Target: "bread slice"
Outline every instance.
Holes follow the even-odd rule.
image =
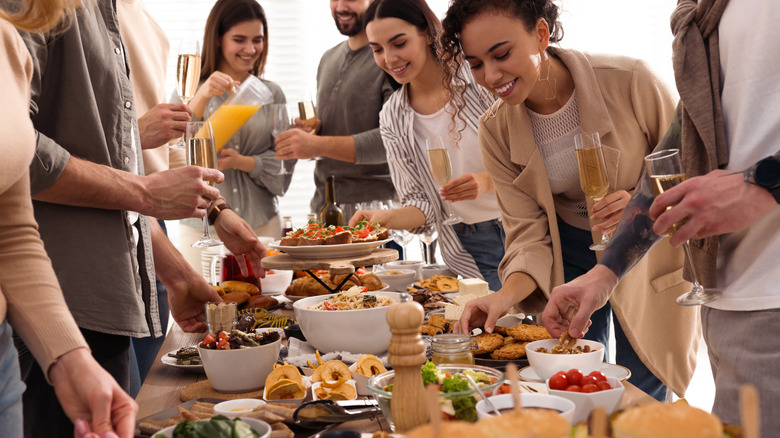
[[[328,245],[343,244],[348,244],[352,243],[352,233],[349,231],[343,231],[339,232],[336,232],[324,238],[324,244]]]

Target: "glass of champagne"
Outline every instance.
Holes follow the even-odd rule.
[[[186,105],[192,98],[197,90],[200,78],[201,62],[200,42],[196,39],[188,38],[184,38],[180,41],[177,62],[177,69],[176,73],[177,85],[177,92],[181,101]],[[184,150],[185,144],[182,137],[178,142],[170,147]]]
[[[679,150],[673,149],[655,152],[644,158],[647,171],[651,181],[651,187],[655,197],[674,186],[683,182],[686,178],[681,165]],[[694,267],[688,240],[683,245],[688,261],[693,282],[692,290],[678,297],[676,303],[687,306],[704,304],[718,299],[721,295],[721,290],[710,288],[705,288],[699,283],[696,271]],[[682,220],[671,227],[667,232],[667,236],[671,236],[685,224],[686,220]],[[667,210],[673,208],[669,206]]]
[[[217,157],[214,142],[213,128],[210,122],[207,121],[203,122],[189,122],[186,127],[185,134],[187,164],[197,166],[208,168],[217,169]],[[202,248],[221,245],[222,242],[211,237],[209,233],[209,228],[208,217],[204,215],[203,222],[203,236],[190,246],[197,248]],[[210,181],[208,185],[214,185]]]
[[[439,136],[435,139],[426,139],[426,148],[429,160],[430,167],[432,175],[436,183],[441,187],[450,181],[452,174],[451,163],[448,152],[441,137]],[[462,222],[461,218],[453,214],[450,201],[442,200],[443,207],[447,215],[443,222],[445,225],[453,225]]]
[[[287,108],[287,104],[281,103],[277,103],[270,106],[272,119],[272,135],[275,139],[280,134],[290,129],[291,123]],[[285,160],[279,160],[280,164],[280,170],[277,175],[288,175],[292,173],[285,168]]]
[[[575,135],[575,146],[579,172],[580,184],[585,195],[592,199],[595,203],[600,201],[603,197],[607,195],[609,188],[609,181],[599,135],[598,133],[583,133]],[[589,249],[596,251],[601,251],[605,249],[609,242],[610,238],[607,232],[603,231],[600,242],[590,245]]]
[[[317,117],[316,112],[316,108],[314,104],[313,100],[310,95],[298,102],[299,118],[304,122],[305,126],[305,130],[310,133],[314,132]]]

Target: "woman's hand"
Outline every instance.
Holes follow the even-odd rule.
[[[255,158],[253,157],[242,155],[234,149],[224,148],[219,151],[219,156],[217,161],[219,170],[223,171],[227,169],[236,169],[248,173],[254,168]]]
[[[440,192],[442,199],[452,202],[467,200],[472,200],[489,191],[494,190],[494,186],[492,180],[487,172],[480,172],[478,173],[468,173],[453,179],[446,184],[442,186]]]
[[[495,292],[473,300],[467,303],[459,321],[453,327],[453,331],[457,333],[470,333],[471,330],[478,327],[484,327],[486,333],[492,333],[497,320],[507,312],[516,302],[513,296],[508,293]]]
[[[592,220],[597,223],[592,227],[593,231],[598,231],[609,234],[615,230],[632,195],[624,190],[619,190],[606,196],[594,205],[590,215]]]
[[[228,75],[219,71],[216,71],[211,74],[196,92],[195,96],[205,99],[206,101],[215,96],[223,95],[227,91],[240,84],[238,81],[234,81],[231,76]]]

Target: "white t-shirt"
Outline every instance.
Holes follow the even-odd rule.
[[[751,166],[761,159],[780,151],[780,82],[777,77],[780,64],[780,34],[777,30],[777,24],[780,20],[780,9],[774,1],[760,1],[732,0],[725,9],[719,24],[719,33],[722,107],[727,139],[730,148],[728,170],[741,171]],[[718,264],[718,286],[724,293],[722,298],[707,305],[716,309],[745,311],[775,308],[780,308],[780,206],[776,206],[772,211],[748,229],[722,236]]]
[[[464,122],[456,117],[458,127],[461,131],[461,138],[457,145],[452,145],[449,134],[452,117],[445,107],[432,115],[424,115],[414,112],[414,123],[413,127],[416,143],[421,149],[424,156],[427,156],[425,139],[441,136],[449,153],[453,179],[467,173],[476,173],[485,171],[479,146],[477,134],[474,130],[467,126],[463,129]],[[497,202],[495,190],[483,194],[476,199],[456,202],[451,203],[453,213],[461,218],[463,223],[472,224],[499,218],[501,214]]]

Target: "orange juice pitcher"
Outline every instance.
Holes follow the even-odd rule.
[[[218,152],[227,142],[259,109],[263,105],[273,102],[272,92],[255,76],[251,75],[239,86],[234,89],[234,94],[225,101],[208,119],[212,125],[216,151]]]

